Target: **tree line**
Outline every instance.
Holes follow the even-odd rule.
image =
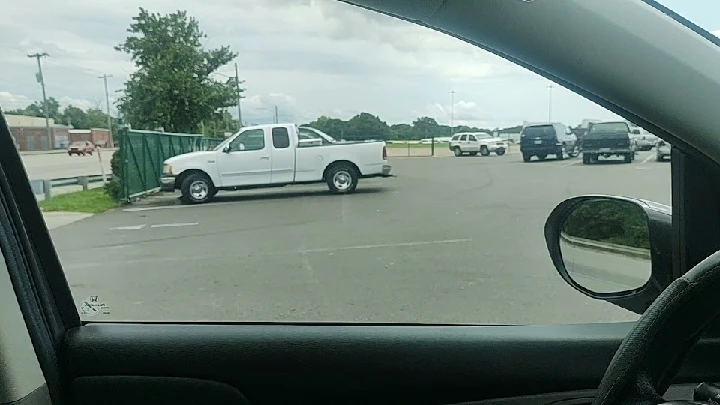
[[[108,115],[98,107],[90,108],[84,110],[71,104],[62,109],[57,99],[49,97],[47,102],[48,106],[48,117],[54,120],[56,124],[65,125],[78,129],[104,128],[108,128]],[[5,111],[7,114],[31,116],[41,118],[45,118],[45,109],[43,103],[39,102],[35,102],[23,108]]]
[[[496,130],[500,133],[509,133],[520,132],[521,126],[512,127],[501,129],[493,129],[473,127],[461,125],[452,127],[452,132],[450,126],[440,124],[432,117],[419,117],[410,124],[397,124],[389,125],[378,117],[369,113],[363,112],[347,120],[322,116],[306,125],[319,129],[336,139],[353,140],[375,139],[390,140],[417,140],[430,138],[447,137],[453,133],[464,132],[483,132],[492,133]]]

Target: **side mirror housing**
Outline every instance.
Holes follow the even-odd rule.
[[[552,211],[545,224],[545,237],[549,253],[556,269],[565,282],[583,294],[592,298],[602,300],[636,313],[642,314],[654,300],[672,281],[671,234],[672,222],[671,207],[654,202],[633,198],[593,195],[571,198],[561,203]]]
[[[229,145],[227,145],[222,149],[223,153],[230,153],[231,150]]]

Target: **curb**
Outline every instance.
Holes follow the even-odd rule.
[[[582,238],[572,237],[561,234],[560,239],[569,244],[584,248],[595,250],[603,251],[620,255],[643,259],[647,260],[651,260],[651,253],[649,249],[635,248],[610,243],[600,242]]]

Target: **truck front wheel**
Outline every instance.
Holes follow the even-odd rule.
[[[184,179],[181,185],[181,202],[184,204],[200,204],[208,201],[216,194],[216,190],[212,182],[207,175],[200,173],[192,173]]]
[[[331,192],[337,194],[345,194],[353,192],[356,188],[359,180],[359,175],[356,169],[352,165],[341,163],[332,166],[328,171],[326,177],[326,181]]]

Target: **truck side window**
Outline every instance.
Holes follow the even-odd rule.
[[[287,128],[283,127],[272,128],[272,133],[273,147],[276,149],[280,149],[289,148],[290,144],[289,134]]]
[[[469,135],[468,138],[468,140],[474,142],[478,140],[474,137],[476,136]]]
[[[245,131],[238,135],[230,144],[230,151],[234,152],[237,151],[246,151],[261,150],[265,148],[264,129],[254,129]]]
[[[466,135],[462,135],[460,139],[460,141],[465,141],[467,140],[467,136]]]

